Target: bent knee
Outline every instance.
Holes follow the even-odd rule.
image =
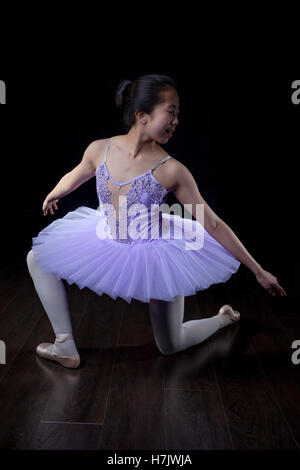
[[[170,355],[174,354],[180,350],[180,347],[177,345],[171,345],[165,346],[167,345],[161,346],[162,345],[157,345],[161,353],[165,355]]]
[[[37,263],[36,262],[32,248],[28,253],[26,257],[26,260],[28,268],[33,264]]]

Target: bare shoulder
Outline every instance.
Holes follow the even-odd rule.
[[[181,162],[172,156],[162,167],[165,166],[165,170],[167,177],[169,186],[170,186],[172,191],[174,192],[178,186],[184,182],[191,181],[193,178],[190,172],[186,166]]]
[[[172,157],[166,161],[168,162],[161,166],[163,166],[167,165],[169,171],[179,172],[182,171],[183,168],[186,168],[181,162],[168,153],[158,145],[159,155],[159,159],[162,159],[168,156]]]
[[[87,159],[94,167],[95,171],[96,170],[103,160],[104,156],[104,152],[107,141],[107,139],[98,139],[91,142],[86,149],[83,158]]]
[[[161,151],[159,157],[160,155],[159,161],[160,160],[168,156],[172,157],[163,164],[158,167],[156,171],[156,176],[163,185],[169,191],[174,191],[176,188],[180,179],[180,175],[185,174],[190,171],[181,162],[160,148]]]

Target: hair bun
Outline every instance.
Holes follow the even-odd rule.
[[[121,81],[117,88],[115,96],[115,102],[117,106],[118,107],[122,109],[124,108],[125,102],[129,92],[133,83],[131,80],[126,79]]]

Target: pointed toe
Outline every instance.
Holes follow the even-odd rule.
[[[225,304],[220,308],[219,313],[224,315],[234,321],[238,321],[240,318],[240,313],[237,311],[232,309],[232,308],[229,304]]]
[[[78,368],[80,365],[81,360],[79,355],[77,356],[61,356],[54,353],[50,351],[50,346],[52,346],[52,343],[42,343],[37,346],[36,351],[37,355],[43,358],[52,360],[59,363],[65,367],[72,368]]]
[[[36,353],[41,357],[48,358],[51,354],[49,350],[48,349],[51,345],[51,343],[42,343],[38,345],[36,349]]]

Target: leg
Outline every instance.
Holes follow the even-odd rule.
[[[36,261],[32,250],[30,250],[27,255],[26,259],[29,272],[40,300],[47,314],[56,336],[54,351],[58,354],[78,355],[77,349],[73,340],[73,335],[67,296],[63,281],[58,279],[54,274],[45,272]],[[67,340],[65,340],[63,336],[67,334]]]
[[[156,344],[163,354],[171,354],[188,348],[203,341],[214,333],[226,323],[221,321],[219,314],[207,319],[191,320],[183,323],[184,313],[184,296],[176,296],[174,302],[169,302],[155,299],[151,299],[149,305],[149,310]],[[226,324],[233,323],[229,320]]]

